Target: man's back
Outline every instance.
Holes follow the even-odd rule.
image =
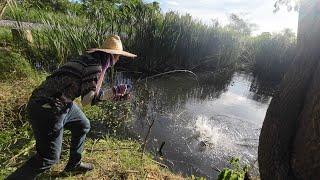
[[[98,77],[101,72],[101,65],[100,60],[90,55],[83,55],[70,61],[65,64],[58,69],[51,75],[47,77],[47,78],[39,87],[34,90],[30,99],[33,100],[39,99],[54,98],[61,98],[62,95],[64,99],[70,102],[76,98],[87,93],[91,90],[95,88],[96,82]]]

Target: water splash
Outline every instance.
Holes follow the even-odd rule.
[[[213,154],[217,157],[218,154],[219,159],[225,157],[226,153],[225,151],[229,151],[231,155],[234,148],[235,150],[234,143],[231,137],[230,138],[226,132],[225,134],[225,129],[218,126],[213,123],[212,120],[205,116],[201,115],[200,115],[196,117],[194,121],[189,124],[189,128],[191,131],[192,136],[191,137],[187,139],[189,143],[192,143],[195,151],[197,150],[202,152],[206,152],[208,154]]]
[[[203,141],[207,143],[215,145],[220,141],[225,139],[226,138],[225,136],[218,127],[215,127],[210,124],[209,119],[206,117],[201,115],[197,117],[195,121],[193,132],[195,136],[196,137],[197,137],[199,141]]]
[[[190,148],[192,153],[200,153],[208,157],[215,159],[224,160],[229,159],[233,157],[239,157],[243,162],[248,163],[254,160],[256,156],[256,152],[252,149],[255,149],[256,142],[251,142],[251,139],[246,139],[249,135],[239,133],[239,129],[245,130],[250,125],[243,123],[235,123],[235,118],[226,119],[226,117],[217,116],[209,118],[203,115],[198,115],[193,121],[189,123],[188,128],[191,132],[192,136],[186,139],[187,144]]]

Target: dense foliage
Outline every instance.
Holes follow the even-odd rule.
[[[294,57],[296,49],[296,43],[295,45],[296,39],[294,34],[289,30],[284,30],[282,33],[278,34],[263,33],[253,39],[253,47],[255,48],[254,69],[254,73],[259,76],[262,76],[265,80],[269,80],[280,81],[282,77],[287,70],[291,63]]]
[[[220,174],[219,173],[218,180],[241,180],[245,179],[246,173],[248,172],[249,168],[246,166],[243,167],[241,166],[238,158],[233,158],[230,160],[231,168],[224,168]]]
[[[36,1],[24,1],[7,11],[7,18],[22,20],[28,17],[34,21],[44,24],[44,28],[32,31],[36,41],[33,46],[27,48],[30,59],[35,63],[42,64],[44,69],[54,69],[71,56],[82,54],[86,49],[99,46],[104,41],[104,36],[111,33],[118,34],[122,37],[126,49],[139,55],[138,60],[122,62],[118,65],[122,68],[147,73],[154,73],[177,69],[186,69],[194,71],[204,70],[213,71],[218,71],[222,69],[233,69],[243,66],[266,79],[279,81],[292,59],[292,54],[295,50],[296,41],[295,34],[287,30],[277,34],[265,33],[258,36],[252,36],[255,25],[248,22],[236,14],[230,14],[230,23],[225,26],[216,21],[210,25],[205,24],[192,18],[189,14],[181,15],[175,12],[162,13],[158,2],[146,3],[140,0],[122,1],[123,0],[103,1],[84,0],[79,3],[66,2],[62,0],[50,3],[35,3]]]
[[[0,77],[0,81],[6,80],[4,81],[13,80],[17,80],[30,77],[35,76],[35,73],[33,69],[30,65],[28,61],[18,53],[14,53],[4,50],[0,50],[0,70],[1,68]]]

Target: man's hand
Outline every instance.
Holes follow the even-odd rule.
[[[112,100],[114,96],[114,92],[113,88],[108,89],[100,90],[100,92],[98,96],[100,101],[108,100]]]
[[[125,84],[121,84],[119,85],[114,87],[114,95],[113,100],[117,101],[128,100],[130,97],[130,92],[127,92],[130,90],[128,90],[130,87],[130,85]]]
[[[122,96],[126,94],[128,88],[127,84],[121,84],[119,85],[114,87],[115,91],[115,96]]]
[[[119,85],[109,89],[100,90],[101,92],[98,96],[99,101],[108,100],[112,100],[119,101],[126,100],[130,98],[130,95],[129,90],[131,86],[126,84],[121,84]]]

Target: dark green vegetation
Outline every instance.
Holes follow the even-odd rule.
[[[255,54],[253,67],[253,71],[255,75],[261,76],[264,80],[275,81],[280,82],[281,78],[285,73],[291,64],[296,52],[296,39],[294,34],[289,30],[284,30],[282,34],[275,34],[273,35],[269,33],[264,33],[254,38],[252,44],[255,49]]]
[[[18,1],[18,6],[12,6],[11,10],[7,10],[3,18],[38,22],[44,24],[46,27],[32,31],[35,42],[33,46],[27,48],[27,54],[32,63],[40,63],[44,69],[51,70],[61,64],[69,57],[83,53],[86,49],[99,46],[102,42],[106,34],[113,33],[118,34],[122,37],[126,49],[138,54],[138,60],[119,64],[119,68],[150,74],[179,69],[186,69],[194,71],[219,71],[225,69],[233,70],[240,68],[252,71],[265,79],[279,81],[292,60],[296,42],[295,34],[289,30],[285,30],[281,33],[275,34],[266,33],[253,37],[252,30],[254,26],[235,14],[230,15],[230,25],[223,26],[217,21],[211,25],[206,25],[192,18],[189,14],[183,15],[174,12],[162,13],[158,3],[145,3],[140,0],[123,1],[119,0],[113,1],[101,1],[83,0],[82,3],[71,3],[67,1],[58,1],[54,3],[39,3],[32,1]]]
[[[70,57],[82,54],[86,49],[99,46],[104,41],[104,36],[110,33],[120,34],[126,49],[139,55],[138,59],[131,61],[123,61],[117,65],[117,69],[142,72],[147,75],[178,69],[185,69],[193,71],[231,72],[237,70],[245,70],[251,72],[264,79],[279,81],[291,63],[296,46],[296,39],[294,34],[287,30],[277,34],[264,33],[258,36],[252,36],[252,25],[236,15],[230,15],[231,24],[224,26],[216,22],[211,25],[206,25],[194,19],[189,15],[181,15],[175,12],[161,13],[158,3],[144,3],[140,0],[123,1],[119,0],[109,1],[102,1],[85,0],[81,3],[71,3],[67,0],[49,1],[28,1],[18,1],[6,10],[3,18],[8,19],[41,23],[43,27],[32,30],[33,42],[29,43],[26,39],[16,41],[11,35],[10,29],[0,28],[0,43],[1,47],[0,56],[0,89],[0,125],[1,129],[0,138],[0,177],[6,175],[23,162],[33,150],[34,143],[25,112],[25,105],[31,92],[45,77],[46,72],[50,72],[62,64]],[[115,138],[105,138],[101,132],[92,132],[92,139],[88,141],[87,158],[93,162],[97,159],[102,167],[87,176],[102,177],[107,176],[117,178],[133,176],[137,178],[150,176],[159,177],[177,177],[162,170],[152,162],[149,156],[143,161],[137,157],[141,151],[138,143]],[[130,105],[107,102],[100,106],[84,109],[87,115],[97,127],[105,126],[110,129],[111,134],[121,129],[121,122],[130,119]],[[225,170],[221,177],[226,179],[230,175],[243,177],[244,171],[237,169],[235,170]],[[55,176],[62,168],[62,164],[58,164],[50,173],[43,176]],[[105,162],[104,160],[110,157],[116,158],[111,161]],[[99,141],[94,140],[99,137]],[[152,165],[152,170],[148,171]]]
[[[17,53],[12,53],[8,51],[4,50],[0,50],[1,62],[0,66],[1,70],[0,75],[0,81],[6,80],[17,80],[27,78],[29,77],[36,76],[35,73],[27,60],[19,54]]]
[[[242,167],[241,166],[239,163],[239,159],[237,158],[232,158],[230,161],[230,163],[232,167],[231,169],[227,168],[223,169],[218,178],[218,180],[235,180],[244,179],[249,169],[250,168],[246,166]]]

